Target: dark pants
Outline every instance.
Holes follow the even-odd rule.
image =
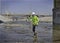
[[[35,34],[35,31],[36,25],[33,25],[33,31]]]

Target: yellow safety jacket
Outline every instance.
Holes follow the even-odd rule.
[[[39,21],[39,18],[35,15],[33,16],[31,16],[30,19],[33,25],[38,25]]]

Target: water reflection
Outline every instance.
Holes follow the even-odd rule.
[[[52,24],[50,23],[39,23],[39,26],[37,28],[36,26],[36,30],[37,34],[35,38],[34,36],[31,28],[27,26],[23,27],[24,26],[20,27],[7,27],[7,28],[3,26],[1,27],[0,25],[0,41],[2,42],[11,43],[9,42],[13,43],[16,42],[14,43],[19,42],[26,43],[24,42],[29,43],[34,43],[32,42],[37,43],[35,42],[42,43],[52,43]],[[29,22],[23,21],[19,21],[17,22],[13,22],[16,24],[20,24],[27,25],[31,26]],[[36,39],[36,40],[35,41],[35,39]]]

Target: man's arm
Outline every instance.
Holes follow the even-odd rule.
[[[40,16],[36,15],[36,19],[39,23],[39,17]]]
[[[31,15],[27,17],[27,21],[32,21],[32,15]]]

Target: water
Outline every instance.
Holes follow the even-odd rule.
[[[30,23],[25,21],[19,21],[17,22],[13,22],[16,24],[20,24],[27,25],[29,26],[16,27],[11,27],[7,28],[4,26],[0,26],[0,42],[3,43],[33,43],[33,34]],[[39,23],[39,24],[36,28],[37,36],[38,38],[37,39],[38,43],[52,43],[52,23],[48,23],[42,22],[44,23]]]

